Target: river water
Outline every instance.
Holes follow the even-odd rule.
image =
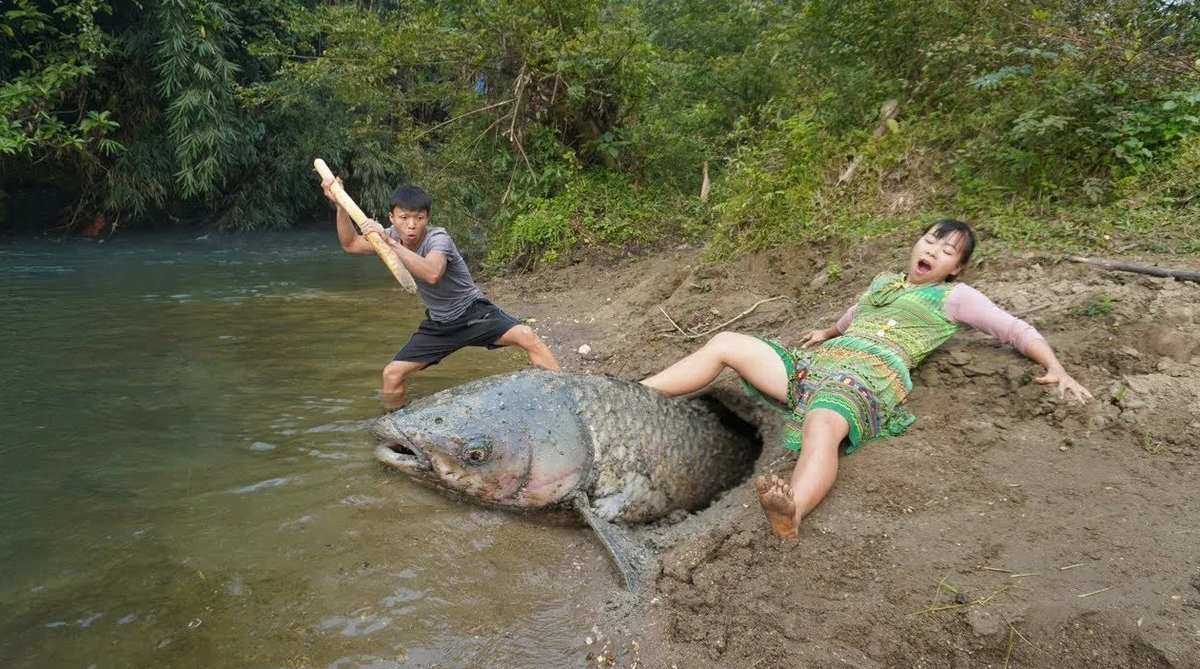
[[[401,292],[378,259],[344,255],[331,232],[238,236],[115,237],[104,241],[0,241],[0,566],[0,667],[215,667],[312,668],[469,667],[584,667],[596,593],[616,587],[599,546],[581,529],[454,502],[385,471],[373,462],[369,422],[381,413],[378,373],[422,316],[418,300]],[[467,349],[410,381],[409,398],[526,364],[520,351]]]

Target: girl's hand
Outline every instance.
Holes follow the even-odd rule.
[[[806,349],[821,343],[836,336],[836,333],[831,333],[829,328],[824,330],[814,330],[805,335],[800,342],[801,348]]]
[[[1093,398],[1092,394],[1085,388],[1071,377],[1067,372],[1061,370],[1048,370],[1046,374],[1032,379],[1037,383],[1045,385],[1056,385],[1059,396],[1066,397],[1068,392],[1082,403],[1084,403]]]

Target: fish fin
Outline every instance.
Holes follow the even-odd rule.
[[[581,494],[575,501],[576,508],[607,550],[621,576],[625,589],[632,593],[637,593],[640,587],[641,571],[634,562],[634,557],[638,552],[635,546],[636,542],[626,529],[602,518],[593,511],[586,496]]]

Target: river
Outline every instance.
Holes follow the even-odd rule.
[[[0,241],[0,355],[4,372],[0,398],[0,666],[12,668],[233,667],[290,668],[583,667],[595,601],[615,585],[598,544],[581,529],[455,502],[385,471],[373,461],[369,423],[381,413],[378,372],[422,317],[418,299],[401,292],[378,259],[344,255],[331,231],[247,235],[117,236],[106,240]],[[417,375],[409,384],[410,399],[526,363],[520,351],[468,349]]]

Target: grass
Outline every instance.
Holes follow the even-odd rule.
[[[1165,443],[1152,437],[1149,432],[1143,431],[1140,436],[1139,440],[1139,444],[1144,451],[1151,455],[1155,455],[1163,451],[1166,447]]]
[[[1084,314],[1089,318],[1093,318],[1110,313],[1113,309],[1113,305],[1120,299],[1117,296],[1109,294],[1100,294],[1089,300],[1084,307]]]

